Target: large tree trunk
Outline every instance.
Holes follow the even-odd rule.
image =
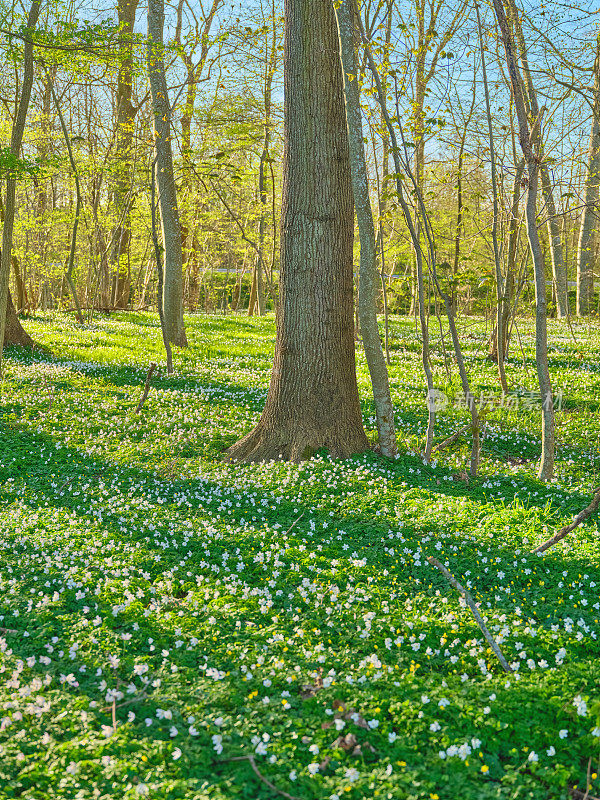
[[[345,95],[353,193],[360,238],[359,312],[360,328],[373,391],[380,450],[383,455],[392,458],[397,455],[397,446],[394,419],[394,411],[390,393],[389,378],[379,332],[377,316],[377,285],[375,228],[369,194],[368,178],[365,155],[352,20],[351,0],[343,0],[337,11],[341,55],[344,78]]]
[[[149,0],[148,12],[147,63],[153,105],[156,166],[164,255],[164,275],[163,310],[166,330],[169,341],[180,347],[187,347],[183,318],[183,265],[181,228],[178,210],[171,140],[171,111],[165,74],[163,37],[164,21],[164,0]]]
[[[0,257],[0,342],[5,342],[5,331],[7,318],[9,282],[13,240],[13,234],[16,205],[16,177],[9,175],[6,181],[6,199],[4,205],[4,215],[2,241],[2,249]],[[33,42],[29,40],[24,43],[24,67],[20,98],[12,129],[10,148],[13,155],[19,158],[26,121],[34,75]],[[33,0],[28,16],[27,27],[31,31],[36,27],[40,11],[40,0]]]
[[[598,227],[598,203],[600,180],[600,36],[599,34],[594,69],[594,97],[588,161],[585,184],[584,209],[582,215],[577,254],[577,316],[583,316],[590,313],[593,297],[593,256],[592,247],[594,234]]]
[[[116,308],[126,308],[129,300],[130,284],[129,251],[131,237],[130,214],[132,202],[131,192],[132,182],[132,160],[135,116],[137,111],[132,102],[133,65],[132,58],[133,33],[138,0],[117,0],[117,9],[120,41],[119,54],[120,59],[116,95],[116,130],[114,200],[117,222],[113,235],[113,244],[111,257],[114,271],[113,278],[113,301]]]
[[[23,328],[17,315],[10,292],[8,290],[7,299],[6,321],[4,331],[4,338],[3,343],[4,347],[8,345],[15,345],[32,348],[35,346],[35,342]]]
[[[227,452],[235,460],[261,461],[280,458],[296,461],[308,457],[324,446],[333,457],[346,457],[369,447],[363,428],[356,378],[353,326],[353,210],[348,143],[336,23],[331,0],[286,0],[284,135],[285,139],[280,288],[274,366],[265,408],[256,428]]]

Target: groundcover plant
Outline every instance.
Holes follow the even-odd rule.
[[[466,478],[470,443],[460,436],[426,466],[419,455],[427,416],[414,320],[393,319],[391,382],[400,454],[394,461],[371,452],[338,462],[323,454],[302,463],[230,464],[221,458],[225,449],[256,423],[266,396],[274,338],[273,318],[186,317],[190,348],[177,354],[173,376],[159,366],[143,408],[136,414],[149,362],[162,359],[160,329],[156,315],[122,313],[81,328],[62,315],[34,317],[27,328],[47,350],[5,352],[1,407],[0,524],[0,798],[331,798],[561,798],[599,795],[600,708],[598,519],[592,516],[556,546],[539,555],[531,552],[588,505],[599,480],[598,421],[600,328],[589,323],[574,326],[575,337],[553,322],[550,371],[562,405],[557,412],[557,463],[552,483],[534,478],[539,451],[539,406],[527,399],[536,388],[533,327],[521,322],[523,350],[506,362],[515,403],[494,406],[487,415],[479,478]],[[498,396],[495,369],[482,352],[489,333],[482,321],[469,320],[462,337],[476,395]],[[435,377],[446,398],[438,420],[436,443],[468,421],[456,374],[444,382],[443,355],[434,350]],[[510,668],[504,672],[461,596],[426,559],[437,558],[470,593]],[[374,419],[365,364],[359,354],[358,375],[366,431],[373,439]]]

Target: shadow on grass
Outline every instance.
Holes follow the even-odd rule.
[[[183,538],[181,523],[200,515],[207,519],[218,517],[229,526],[218,541],[211,542],[211,559],[215,564],[223,553],[241,549],[247,561],[277,540],[293,548],[303,544],[322,544],[318,562],[331,582],[341,579],[328,575],[327,563],[340,556],[340,545],[329,541],[331,525],[344,530],[343,543],[368,555],[370,564],[347,569],[354,579],[348,586],[359,587],[397,606],[400,620],[403,608],[423,607],[439,593],[457,600],[442,577],[432,570],[424,583],[411,566],[391,561],[384,548],[418,545],[425,535],[432,537],[428,548],[445,529],[433,520],[424,527],[408,524],[401,529],[405,542],[387,539],[391,521],[372,517],[367,509],[351,515],[341,509],[335,517],[313,508],[308,501],[300,503],[284,499],[276,505],[269,490],[254,489],[245,496],[240,490],[206,479],[159,479],[155,472],[137,467],[119,467],[57,442],[48,435],[33,433],[17,423],[9,423],[1,429],[0,509],[60,510],[85,523],[81,532],[74,528],[68,539],[53,539],[52,526],[43,532],[43,549],[65,548],[64,566],[77,562],[93,545],[92,560],[87,557],[88,592],[110,571],[103,545],[106,540],[126,546],[127,562],[149,572],[153,583],[178,564],[182,554],[172,543]],[[120,634],[136,618],[142,622],[144,637],[152,636],[158,650],[174,646],[171,615],[183,610],[186,634],[199,636],[205,653],[216,628],[207,619],[209,613],[217,618],[219,645],[231,645],[231,660],[217,664],[223,671],[235,667],[236,647],[247,645],[248,630],[238,632],[234,615],[220,602],[211,601],[198,616],[186,602],[197,591],[194,576],[206,574],[204,542],[197,530],[185,546],[191,555],[186,564],[193,576],[168,594],[164,587],[158,597],[161,613],[142,617],[153,596],[145,596],[131,606],[130,613],[113,619],[112,605],[121,601],[116,577],[96,596],[97,610],[109,630],[99,635],[98,652],[111,653]],[[32,579],[43,569],[40,550],[30,547],[36,539],[25,531],[8,544],[4,559],[18,569],[19,593],[12,601],[22,607],[21,615],[9,624],[28,631],[37,643],[55,636],[67,641],[76,635],[85,617],[71,590],[45,610],[26,611],[27,600],[40,584]],[[521,748],[544,723],[552,732],[561,709],[564,678],[547,676],[536,694],[529,685],[515,686],[500,702],[502,721],[518,727],[513,740],[494,756],[500,765],[517,769],[522,761]],[[377,478],[383,466],[411,489],[487,502],[479,487],[443,486],[425,484],[408,469],[424,467],[419,459],[404,458],[398,463],[372,457],[356,459]],[[122,510],[106,503],[93,509],[77,491],[97,480],[115,494],[148,502],[144,515],[123,523]],[[344,620],[327,634],[341,657],[351,652],[354,663],[372,652],[373,644],[360,636],[354,610],[349,610]],[[573,644],[570,682],[590,686],[599,678],[600,662],[590,651],[588,646]],[[323,624],[326,616],[296,595],[292,602],[287,593],[298,586],[291,571],[280,598],[274,598],[273,613],[310,615],[311,621]],[[436,681],[449,664],[411,651],[402,655],[384,652],[381,659],[400,664],[409,675],[410,661],[419,664],[422,673]],[[265,789],[246,771],[204,757],[201,779],[215,779],[215,773],[227,774],[253,788],[255,798]],[[551,566],[555,576],[563,569],[594,571],[586,559],[556,550],[539,563]],[[249,589],[263,589],[270,577],[271,566],[259,564],[240,576]],[[179,678],[189,691],[205,656],[194,653],[181,669]],[[490,561],[496,556],[506,559],[514,554],[509,543],[498,537],[484,544]],[[439,633],[445,626],[443,620],[415,618],[412,635]],[[221,694],[210,700],[212,708],[241,713],[225,683]],[[534,597],[532,582],[516,572],[510,596]],[[550,598],[535,609],[545,626],[562,617]],[[82,677],[75,696],[98,700],[98,688],[91,675]],[[31,638],[9,636],[13,654],[24,659],[32,654]],[[460,555],[460,569],[472,568],[477,561],[476,542],[466,541]],[[254,648],[263,646],[276,627],[267,620],[263,628],[250,628]],[[472,591],[482,603],[495,588],[492,574]],[[144,700],[144,712],[152,716],[163,701],[159,688]],[[423,747],[418,729],[405,731],[406,752]],[[45,568],[45,581],[64,581],[65,573],[55,561]],[[140,721],[128,735],[140,744],[150,738]],[[571,757],[585,775],[586,754],[577,745]],[[280,533],[265,533],[264,518],[276,518],[282,527]],[[51,731],[58,741],[68,742],[73,733],[58,726]],[[62,663],[45,670],[38,663],[34,668],[41,677],[64,670]],[[403,697],[419,696],[423,684],[403,686]],[[111,709],[107,706],[96,713],[102,724],[111,725]],[[478,629],[469,617],[461,634],[479,636]],[[321,665],[309,655],[302,662],[303,670],[317,670]],[[137,653],[125,652],[122,668],[131,670]],[[135,704],[117,712],[122,724]],[[22,776],[24,790],[34,784],[35,776]],[[168,728],[151,736],[169,742]],[[507,598],[499,610],[515,610]],[[86,649],[80,659],[98,657]],[[210,743],[198,741],[195,746],[211,749]],[[155,533],[149,536],[149,522],[155,526]]]

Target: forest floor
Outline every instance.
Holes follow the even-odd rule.
[[[411,319],[392,320],[391,376],[401,454],[395,462],[370,453],[339,463],[322,456],[306,463],[239,466],[222,462],[221,453],[256,422],[266,395],[274,340],[274,319],[194,316],[187,319],[189,350],[176,354],[176,375],[158,374],[141,413],[135,414],[150,360],[164,360],[156,316],[122,313],[79,329],[67,316],[35,316],[25,326],[48,351],[7,353],[0,409],[0,798],[111,799],[330,798],[416,800],[546,799],[600,795],[600,554],[597,516],[541,556],[531,551],[588,504],[599,479],[600,326],[551,324],[551,372],[560,401],[556,479],[546,486],[536,479],[541,415],[534,399],[536,376],[531,322],[521,320],[506,372],[515,396],[512,407],[496,406],[487,417],[480,477],[466,481],[469,444],[463,437],[426,467],[417,453],[427,421],[418,339]],[[462,341],[477,394],[500,398],[495,365],[485,360],[488,332],[481,319],[462,323]],[[434,334],[435,381],[450,399],[435,431],[438,443],[467,422],[455,369],[448,380],[439,341]],[[504,673],[458,594],[425,558],[437,556],[470,591],[515,673]],[[366,428],[373,439],[374,418],[363,355],[359,353],[359,378]]]

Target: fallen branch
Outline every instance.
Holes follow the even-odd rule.
[[[474,617],[486,640],[499,661],[505,672],[512,673],[512,670],[496,642],[493,638],[480,614],[476,604],[470,594],[435,557],[430,556],[426,560],[441,572],[452,587],[456,589],[462,596],[471,610]]]
[[[285,535],[289,534],[291,531],[295,526],[304,516],[304,512],[298,516],[294,521],[290,527],[284,534]]]
[[[147,398],[149,392],[151,379],[158,365],[154,362],[151,362],[146,378],[145,384],[142,396],[139,402],[135,413],[139,413]]]
[[[433,448],[432,453],[438,452],[453,444],[463,433],[467,433],[471,428],[471,424],[468,424],[458,430],[449,437],[437,445]]]
[[[600,486],[594,489],[595,494],[591,503],[575,517],[572,523],[564,527],[558,532],[533,550],[533,553],[542,553],[563,539],[589,517],[599,509],[600,505]]]
[[[461,435],[467,433],[472,430],[472,423],[469,423],[456,431],[449,437],[434,447],[432,453],[438,452],[453,444]],[[479,429],[482,429],[486,414],[488,410],[484,408],[479,414]]]
[[[2,627],[0,627],[0,635],[7,635],[5,634],[15,635],[19,632],[17,631],[19,630]]]
[[[288,800],[298,800],[300,799],[278,788],[260,773],[255,763],[254,756],[250,754],[242,756],[228,758],[224,761],[248,761],[254,772],[261,781],[279,795],[284,797]]]

